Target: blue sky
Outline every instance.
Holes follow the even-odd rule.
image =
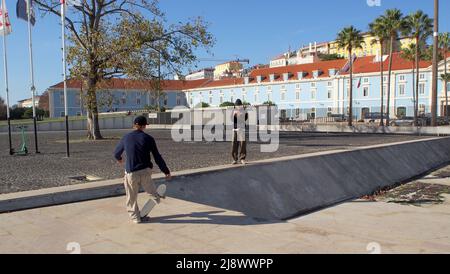
[[[319,42],[333,40],[339,30],[348,25],[353,25],[366,32],[368,24],[385,10],[391,8],[399,8],[406,14],[421,9],[433,17],[433,0],[381,0],[381,6],[370,7],[365,0],[325,0],[317,1],[283,0],[229,0],[225,1],[211,0],[160,0],[160,8],[164,11],[169,22],[179,22],[195,16],[203,16],[210,24],[210,30],[216,38],[216,44],[212,50],[215,59],[249,58],[252,64],[267,63],[271,58],[285,51],[290,47],[294,49],[315,41]],[[61,81],[61,45],[59,19],[51,14],[44,18],[38,17],[33,32],[33,41],[35,72],[35,84],[39,95],[48,87]],[[29,62],[28,56],[27,23],[16,18],[15,10],[16,0],[6,0],[14,32],[7,37],[10,91],[10,101],[13,105],[19,100],[30,97]],[[440,31],[450,31],[450,17],[443,17],[444,11],[450,10],[450,0],[441,0],[441,12]],[[0,97],[5,97],[4,72],[1,64]],[[215,65],[210,62],[203,62],[198,65],[204,67]],[[205,52],[198,52],[199,57],[210,58]]]

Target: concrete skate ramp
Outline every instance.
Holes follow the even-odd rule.
[[[252,165],[179,177],[169,184],[168,191],[168,196],[225,209],[241,212],[248,216],[265,220],[276,220],[287,219],[342,202],[354,199],[372,193],[378,189],[411,179],[450,162],[450,138],[436,138],[422,141],[413,141],[400,144],[381,145],[347,151],[337,151],[290,157],[272,162],[259,163]]]

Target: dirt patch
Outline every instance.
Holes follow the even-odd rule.
[[[437,184],[433,184],[423,183],[419,181],[416,181],[411,183],[405,184],[389,190],[380,191],[375,195],[363,197],[366,199],[369,199],[373,201],[381,201],[391,203],[395,203],[407,205],[421,206],[422,205],[439,204],[443,203],[446,199],[441,195],[446,194],[450,194],[450,186],[443,185]]]

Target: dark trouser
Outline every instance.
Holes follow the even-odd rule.
[[[240,140],[239,140],[237,132],[234,132],[232,146],[232,156],[235,162],[236,161],[241,160],[245,160],[246,158],[246,144],[245,137],[242,141]],[[239,154],[239,147],[241,148]]]

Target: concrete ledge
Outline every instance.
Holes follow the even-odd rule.
[[[450,138],[432,138],[424,140],[404,142],[351,149],[330,151],[258,161],[246,166],[221,166],[173,173],[174,179],[169,183],[168,196],[176,198],[241,212],[249,216],[264,219],[284,219],[369,194],[379,188],[407,180],[436,168],[450,161]],[[117,196],[124,195],[122,179],[108,181],[0,195],[0,213]],[[154,176],[156,183],[162,183],[163,177],[160,173]]]
[[[314,124],[296,125],[280,125],[278,130],[282,131],[313,132],[345,133],[357,133],[380,134],[398,134],[421,135],[448,136],[450,135],[450,126],[432,127],[382,127],[375,125],[364,124],[362,125],[357,125],[350,127],[346,125],[336,124]]]

